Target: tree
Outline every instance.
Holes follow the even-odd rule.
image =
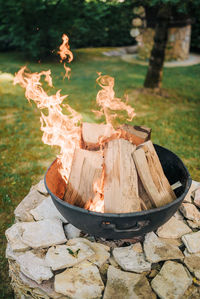
[[[144,83],[144,87],[149,88],[160,88],[162,83],[163,68],[165,56],[165,52],[166,46],[168,39],[168,30],[170,21],[177,18],[185,18],[192,15],[192,13],[195,9],[200,8],[199,0],[138,0],[134,1],[136,6],[143,6],[146,10],[150,9],[152,11],[156,14],[156,22],[155,31],[154,44],[150,56],[148,69]]]

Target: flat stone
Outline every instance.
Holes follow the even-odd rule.
[[[165,223],[165,224],[158,228],[157,233],[158,236],[164,238],[179,238],[183,236],[185,234],[192,232],[192,230],[186,225],[184,221],[180,220],[173,216],[172,216],[169,221]]]
[[[200,188],[198,188],[198,189],[194,191],[194,204],[198,207],[200,208]]]
[[[183,237],[182,235],[182,240],[185,245],[187,249],[190,253],[195,253],[200,252],[200,231],[196,232],[184,235]]]
[[[40,181],[35,187],[37,190],[37,191],[46,196],[48,195],[48,192],[45,186],[44,181],[43,179],[41,180]]]
[[[64,230],[66,234],[68,240],[69,239],[78,238],[80,236],[81,230],[80,230],[71,224],[70,223],[64,226]]]
[[[61,244],[65,243],[67,240],[65,236],[61,221],[57,220],[47,219],[36,222],[27,222],[25,226],[24,227],[24,231],[22,235],[22,241],[27,245],[31,247],[36,249],[41,248],[46,248],[54,245]]]
[[[30,192],[28,194],[20,203],[16,208],[14,212],[16,220],[24,222],[27,222],[34,221],[34,219],[32,215],[30,214],[30,210],[31,210],[37,207],[46,197],[37,191],[35,187],[30,188]]]
[[[188,225],[193,229],[200,228],[200,221],[196,222],[191,220],[187,220]]]
[[[55,275],[55,284],[54,282],[55,291],[62,294],[67,296],[73,299],[86,299],[101,298],[102,290],[103,292],[104,286],[98,268],[94,265],[88,262],[84,262],[72,268],[68,269],[63,272],[59,274]]]
[[[173,259],[183,259],[183,255],[179,248],[176,246],[171,244],[167,244],[167,243],[160,240],[154,232],[153,232],[146,234],[144,244],[143,244],[145,255],[147,260],[152,263],[156,263],[161,261]]]
[[[164,299],[181,299],[183,295],[187,289],[192,283],[192,279],[188,271],[183,265],[173,261],[169,261],[165,262],[161,270],[157,276],[152,280],[151,285],[153,289],[159,297],[159,298]]]
[[[184,197],[184,202],[192,203],[192,199],[193,193],[199,186],[200,188],[200,183],[195,181],[192,181],[191,187],[190,188],[185,198]]]
[[[13,251],[17,252],[20,251],[25,251],[29,249],[31,247],[22,241],[22,236],[24,229],[24,223],[17,223],[13,225],[8,229],[7,229],[5,233],[7,240],[9,243],[12,250]]]
[[[30,251],[28,251],[18,257],[16,261],[20,267],[20,271],[25,275],[31,279],[35,281],[40,284],[43,280],[47,280],[54,276],[50,268],[46,263],[44,259],[38,257]]]
[[[44,281],[40,284],[39,284],[31,279],[27,277],[27,276],[20,272],[19,274],[19,278],[20,278],[24,285],[28,286],[30,288],[34,289],[38,289],[40,290],[51,298],[54,299],[61,299],[61,294],[55,292],[54,289],[54,280],[53,278],[46,281]]]
[[[184,218],[182,214],[178,211],[173,215],[176,219],[181,220],[185,219]]]
[[[6,258],[11,260],[15,260],[19,257],[18,256],[22,254],[22,252],[14,252],[11,247],[9,243],[7,243],[6,252]]]
[[[181,246],[182,245],[182,241],[181,238],[176,239],[168,238],[159,238],[159,240],[167,244],[173,245],[177,247]]]
[[[182,213],[185,217],[186,218],[195,222],[196,222],[200,221],[200,213],[198,209],[197,209],[195,205],[188,203],[184,203],[179,207],[181,208],[179,208]]]
[[[38,220],[51,219],[58,219],[62,221],[64,223],[68,223],[68,221],[63,217],[55,206],[50,196],[48,196],[34,209],[30,210],[30,214],[34,217],[35,220],[40,221]]]
[[[184,259],[184,263],[192,274],[194,274],[195,277],[200,280],[200,253],[199,255],[191,254],[193,255],[186,256]]]
[[[155,299],[156,297],[155,292],[154,294],[152,290],[146,277],[140,274],[130,273],[122,271],[112,266],[109,266],[107,274],[107,282],[104,294],[103,299],[110,299],[114,298],[119,299],[148,299],[150,298]]]
[[[94,242],[90,242],[90,241],[84,238],[79,238],[75,239],[69,240],[67,244],[70,245],[74,245],[80,242],[87,244],[93,251],[94,253],[94,255],[90,256],[88,259],[90,262],[98,266],[98,267],[102,267],[107,261],[110,257],[110,252],[109,254],[110,249],[109,247],[103,244]]]
[[[151,263],[146,261],[145,258],[144,253],[138,252],[137,248],[135,251],[135,247],[138,248],[135,246],[135,244],[130,246],[118,248],[114,248],[113,253],[113,255],[116,261],[120,266],[123,270],[128,271],[139,273],[141,273],[145,271],[150,271],[151,269]]]
[[[63,268],[71,267],[94,255],[94,251],[88,246],[82,242],[77,242],[76,244],[71,246],[67,245],[59,245],[49,248],[45,258],[46,263],[54,270],[65,269]]]

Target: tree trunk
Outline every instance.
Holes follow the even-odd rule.
[[[145,80],[144,85],[144,87],[149,88],[160,88],[162,83],[162,79],[163,67],[165,55],[165,50],[168,38],[168,26],[170,14],[170,10],[168,6],[163,6],[159,8],[159,9],[157,17],[157,24],[155,30],[154,44],[151,53],[148,70]]]

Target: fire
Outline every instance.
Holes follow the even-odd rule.
[[[45,110],[45,113],[41,111],[41,129],[43,132],[42,141],[46,144],[53,146],[58,146],[60,149],[59,157],[62,167],[60,171],[63,178],[67,183],[70,173],[74,151],[76,147],[80,147],[80,127],[82,119],[81,115],[73,109],[67,104],[64,105],[63,102],[67,95],[61,95],[61,90],[59,90],[53,95],[48,95],[43,88],[41,81],[41,77],[44,76],[44,79],[51,88],[53,84],[50,70],[37,73],[29,73],[25,66],[19,70],[14,79],[14,84],[20,84],[25,90],[25,95],[29,102],[33,101],[40,110]],[[113,122],[117,116],[116,111],[126,111],[128,116],[128,120],[131,121],[135,115],[134,109],[119,98],[115,98],[114,85],[114,78],[107,76],[102,76],[100,72],[97,82],[102,89],[98,92],[96,100],[101,110],[94,112],[100,116],[105,115],[106,122],[108,125],[108,130],[100,141],[100,144],[103,145],[103,141],[109,136],[114,135],[117,137],[118,132],[114,129]],[[85,208],[91,210],[91,211],[104,212],[104,206],[103,189],[105,172],[103,167],[101,182],[95,182],[93,187],[95,195],[93,199],[89,199]],[[63,42],[59,48],[60,62],[68,58],[68,64],[74,59],[68,43],[69,39],[64,33],[62,37]],[[64,64],[65,72],[66,70],[65,77],[69,78],[71,69]],[[64,106],[68,114],[63,114],[62,109]]]
[[[68,55],[68,63],[70,63],[73,59],[73,53],[70,51],[69,40],[68,36],[65,34],[64,33],[62,37],[63,43],[60,45],[58,53],[59,54],[61,58],[60,62],[61,62],[67,58]]]
[[[47,109],[48,111],[47,115],[41,112],[40,122],[41,120],[41,129],[43,133],[42,141],[46,144],[60,147],[60,153],[58,157],[60,159],[62,166],[61,173],[66,182],[69,176],[74,150],[76,146],[79,146],[80,138],[80,129],[79,125],[81,121],[81,115],[74,110],[68,105],[63,105],[67,111],[67,115],[63,114],[61,105],[63,101],[67,96],[61,96],[59,89],[56,94],[48,96],[48,95],[43,88],[41,81],[40,83],[41,76],[45,76],[45,81],[47,81],[50,87],[52,84],[51,71],[43,71],[39,73],[31,73],[27,72],[26,67],[22,67],[15,76],[14,80],[14,84],[20,84],[25,90],[25,95],[29,101],[34,101],[39,109]]]

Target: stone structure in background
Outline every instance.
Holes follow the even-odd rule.
[[[169,25],[168,36],[168,42],[166,48],[165,59],[166,61],[179,60],[184,60],[188,59],[189,55],[191,34],[191,27],[190,20],[186,19],[181,21],[177,20],[171,21]],[[144,8],[140,7],[135,9],[134,8],[134,13],[137,17],[132,20],[133,27],[130,32],[131,36],[137,40],[138,44],[138,57],[143,60],[147,60],[150,56],[154,41],[155,29],[155,16],[151,16],[150,13],[146,16]]]
[[[155,232],[148,233],[143,237],[114,241],[110,241],[85,234],[66,221],[58,211],[54,205],[51,198],[46,191],[43,180],[39,184],[31,188],[30,192],[15,210],[15,223],[6,231],[7,243],[6,255],[9,263],[9,274],[16,299],[110,299],[115,298],[122,299],[177,298],[185,299],[192,298],[200,298],[200,227],[194,228],[192,222],[196,224],[199,220],[199,202],[200,184],[193,181],[192,185],[182,205],[172,218]]]

